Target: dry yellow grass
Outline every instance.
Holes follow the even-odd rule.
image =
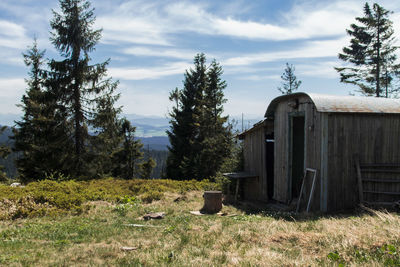
[[[228,214],[236,214],[237,216],[219,216],[215,215],[197,216],[191,215],[188,211],[201,209],[202,203],[201,192],[190,192],[185,194],[182,201],[174,202],[180,195],[176,193],[167,193],[164,199],[150,204],[118,205],[101,202],[87,203],[93,207],[86,213],[79,216],[49,217],[0,222],[0,264],[11,266],[35,265],[40,266],[102,266],[107,265],[128,266],[295,266],[338,265],[342,263],[346,265],[400,265],[400,218],[397,213],[379,212],[350,215],[305,218],[299,217],[291,218],[287,214],[263,213],[248,215],[243,211],[232,206],[224,206],[223,211]],[[167,214],[164,220],[144,221],[139,219],[144,213],[164,210]],[[143,224],[155,227],[133,227],[126,224]],[[125,246],[138,248],[128,252],[120,249]]]

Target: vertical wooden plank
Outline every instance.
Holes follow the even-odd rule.
[[[275,112],[274,126],[275,138],[275,149],[274,153],[275,157],[274,168],[275,174],[274,195],[274,199],[282,202],[286,202],[288,198],[287,193],[287,173],[288,169],[287,164],[287,128],[287,104],[288,103],[284,102],[279,103]]]
[[[328,118],[329,120],[328,115],[327,113],[321,113],[321,148],[321,167],[320,165],[321,174],[320,172],[321,178],[321,189],[320,208],[322,212],[327,212],[329,207],[328,206],[328,136]]]
[[[317,188],[321,188],[321,172],[320,168],[321,164],[321,152],[320,145],[321,147],[320,120],[321,113],[317,112],[313,105],[312,107],[313,121],[313,134],[310,138],[312,139],[314,144],[313,143],[313,147],[309,148],[312,149],[310,153],[314,154],[314,159],[312,163],[311,165],[310,163],[311,168],[312,168],[316,169],[319,177],[319,179],[317,179]],[[317,210],[321,210],[321,190],[316,190],[316,196],[314,200],[315,209]]]
[[[357,173],[358,186],[359,198],[360,203],[361,205],[364,201],[363,194],[363,188],[361,174],[360,166],[358,156],[357,156],[355,160]]]
[[[262,172],[262,180],[264,181],[263,185],[262,189],[263,188],[261,200],[267,201],[268,199],[268,183],[267,178],[268,180],[266,166],[267,168],[266,161],[266,139],[265,141],[266,134],[266,130],[267,130],[265,125],[263,125],[261,136],[262,144],[261,142],[262,154],[261,164]]]

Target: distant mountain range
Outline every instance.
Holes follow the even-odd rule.
[[[157,161],[157,166],[153,173],[154,177],[160,177],[162,171],[165,166],[165,162],[168,152],[169,141],[165,131],[169,129],[169,119],[165,117],[149,116],[144,116],[133,114],[127,114],[123,115],[136,127],[136,137],[141,140],[143,146],[142,150],[145,152],[148,151],[151,156]],[[7,175],[14,178],[17,173],[14,162],[14,158],[18,157],[16,153],[12,153],[6,160],[0,159],[0,165],[4,165]],[[247,119],[242,122],[241,118],[234,118],[234,130],[239,131],[245,130],[251,128],[256,123],[262,119]],[[21,115],[13,114],[0,114],[0,125],[14,126],[15,125],[14,121],[20,120]],[[0,134],[0,144],[6,143],[7,145],[12,146],[14,141],[9,138],[13,134],[11,129],[9,126],[1,136]]]
[[[144,150],[153,150],[164,151],[168,150],[167,146],[169,145],[169,141],[167,136],[152,136],[148,137],[138,137],[136,138],[140,139]],[[7,144],[11,146],[12,146],[13,142],[9,137],[13,135],[12,131],[10,127],[8,127],[0,136],[0,144]]]
[[[166,146],[169,143],[164,140],[167,140],[166,136],[167,136],[166,132],[169,128],[169,118],[165,117],[157,116],[148,116],[133,114],[123,114],[136,128],[136,135],[140,140],[141,138],[146,146],[147,144],[155,145],[152,140],[162,141],[162,145]],[[249,119],[245,118],[242,124],[242,119],[239,117],[230,117],[235,120],[234,129],[240,132],[240,131],[248,129],[252,127],[252,126],[263,118],[253,118]],[[15,114],[0,114],[0,125],[5,125],[12,126],[16,123],[13,122],[20,119],[22,115]],[[161,138],[157,139],[150,139],[149,143],[145,140],[151,137],[164,137],[164,139]]]
[[[12,131],[10,127],[7,127],[3,133],[1,134],[0,135],[0,144],[12,144],[12,140],[8,139],[10,138],[8,137],[13,135]],[[2,127],[0,123],[0,128]]]
[[[166,131],[169,127],[169,119],[161,117],[149,116],[144,116],[133,114],[125,114],[124,116],[131,121],[132,125],[136,127],[136,135],[139,138],[145,137],[162,136],[166,136]],[[15,121],[20,120],[22,115],[14,114],[0,114],[0,125],[4,125],[11,126],[15,125]]]

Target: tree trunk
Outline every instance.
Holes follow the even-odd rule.
[[[200,209],[201,213],[206,213],[211,214],[218,213],[222,208],[222,192],[220,191],[205,191],[203,196],[204,198],[204,205],[202,209],[201,210]]]

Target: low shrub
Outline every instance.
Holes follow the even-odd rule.
[[[16,219],[20,218],[35,217],[41,216],[48,215],[52,213],[57,212],[57,209],[52,205],[48,203],[39,203],[35,201],[32,197],[28,196],[29,197],[23,197],[17,200],[12,200],[4,199],[0,200],[0,220]]]
[[[56,214],[68,212],[79,213],[83,211],[83,204],[88,201],[92,201],[101,200],[115,203],[126,204],[138,203],[142,201],[146,203],[150,203],[155,200],[159,200],[163,198],[165,192],[176,192],[183,193],[188,191],[201,190],[220,190],[220,185],[207,180],[199,181],[191,180],[185,181],[165,180],[145,180],[139,179],[127,180],[111,178],[86,181],[77,181],[71,180],[67,181],[45,180],[30,183],[23,187],[12,187],[0,184],[0,220],[40,216],[51,214]]]
[[[141,200],[146,203],[150,203],[155,200],[159,200],[163,198],[164,194],[162,192],[154,191],[148,191],[141,195]]]

